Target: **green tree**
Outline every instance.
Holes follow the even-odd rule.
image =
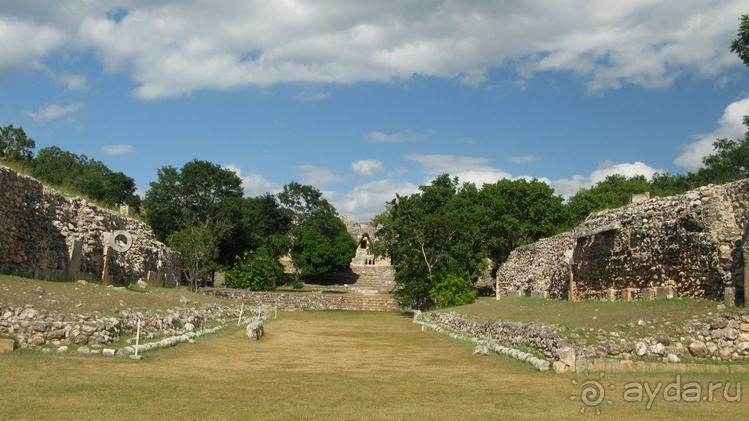
[[[242,197],[241,179],[233,172],[210,162],[195,159],[186,163],[180,170],[168,165],[158,170],[158,181],[151,183],[143,203],[147,210],[146,218],[159,240],[164,241],[172,233],[188,226],[207,221],[224,222],[228,225],[233,225],[232,221],[237,220]]]
[[[715,152],[708,156],[703,158],[704,167],[699,169],[696,174],[692,175],[698,185],[717,184],[722,184],[738,180],[747,177],[749,170],[749,131],[743,139],[736,140],[722,139],[717,139],[713,144]]]
[[[220,265],[228,266],[234,259],[233,248],[230,243],[231,234],[241,217],[242,191],[241,180],[234,172],[221,168],[216,164],[196,159],[187,163],[179,170],[170,166],[162,167],[158,172],[158,181],[151,183],[144,202],[147,209],[145,216],[158,238],[179,251],[183,251],[183,266],[192,286],[196,287],[199,280]],[[188,238],[194,234],[195,238]]]
[[[630,196],[633,194],[640,194],[650,191],[651,186],[647,179],[641,175],[629,177],[617,174],[608,176],[605,180],[598,182],[595,186],[585,189],[580,190],[568,200],[568,206],[574,217],[577,223],[583,222],[590,213],[608,209],[618,208],[627,204]]]
[[[347,231],[345,224],[337,217],[335,208],[323,197],[321,192],[314,187],[294,182],[285,185],[282,192],[278,194],[279,201],[293,221],[293,227],[291,231],[293,242],[291,249],[292,260],[302,276],[319,276],[329,272],[343,271],[347,269],[356,252],[356,242]]]
[[[740,22],[739,28],[737,32],[737,38],[733,40],[730,47],[730,51],[736,53],[746,66],[749,66],[749,14],[744,14],[739,18]]]
[[[14,127],[12,124],[4,127],[0,126],[0,158],[6,159],[12,161],[18,161],[22,162],[31,160],[33,156],[32,148],[35,149],[35,141],[27,136],[22,127]]]
[[[495,266],[494,270],[506,260],[512,250],[520,246],[532,243],[570,229],[573,225],[569,208],[563,204],[563,197],[554,194],[554,190],[547,184],[534,179],[529,181],[523,179],[513,180],[503,179],[494,184],[485,184],[481,191],[481,204],[487,213],[485,234],[487,251]]]
[[[477,201],[478,192],[473,184],[460,185],[458,178],[451,179],[446,173],[435,179],[429,186],[420,186],[420,192],[409,196],[396,195],[394,200],[387,203],[385,211],[374,219],[374,223],[380,227],[377,232],[378,241],[373,244],[373,249],[377,254],[390,256],[395,270],[396,290],[394,294],[401,300],[402,305],[428,309],[436,304],[433,297],[436,286],[446,280],[449,275],[463,276],[475,282],[484,267],[486,254],[482,241],[481,223],[484,218],[483,209]]]
[[[134,180],[121,172],[113,172],[102,162],[89,158],[85,155],[77,155],[54,146],[41,149],[32,162],[32,176],[50,184],[71,189],[91,199],[99,201],[107,205],[116,205],[126,203],[136,207],[140,202],[140,198],[135,194],[136,187]]]
[[[173,232],[167,237],[167,242],[171,248],[181,253],[183,270],[189,283],[194,291],[198,288],[201,279],[216,269],[216,260],[219,254],[219,243],[221,238],[225,236],[228,226],[210,221],[202,221]]]

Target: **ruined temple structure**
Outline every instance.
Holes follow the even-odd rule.
[[[44,186],[38,181],[0,165],[0,272],[49,280],[93,280],[122,284],[143,278],[158,286],[175,286],[181,275],[181,255],[156,240],[152,229],[146,224],[132,218],[124,217],[90,203],[79,197],[69,199],[56,190]]]
[[[596,299],[625,300],[647,298],[652,290],[675,296],[724,300],[730,304],[746,302],[746,288],[747,236],[749,213],[749,179],[722,185],[709,185],[677,196],[661,198],[638,197],[627,206],[592,214],[574,230],[515,249],[498,271],[496,281],[499,296],[516,295],[548,296],[559,299]]]
[[[312,288],[318,287],[327,291],[357,292],[366,294],[391,293],[395,287],[394,272],[389,259],[377,258],[370,251],[371,242],[376,240],[376,227],[370,222],[351,222],[343,215],[339,215],[340,219],[344,222],[348,231],[357,242],[357,250],[348,271],[328,274],[322,279],[306,282],[305,285]],[[293,266],[288,258],[284,264],[287,277],[293,270]]]

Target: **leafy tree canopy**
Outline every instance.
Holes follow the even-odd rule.
[[[435,179],[429,186],[420,186],[420,192],[409,196],[396,195],[395,199],[387,204],[386,211],[374,218],[374,223],[381,227],[377,233],[378,241],[373,244],[373,249],[376,253],[389,255],[396,270],[396,295],[404,306],[413,306],[419,308],[428,308],[435,305],[434,295],[448,275],[460,275],[475,282],[483,268],[486,254],[483,239],[482,223],[485,219],[484,207],[478,202],[478,192],[473,184],[460,184],[457,178],[451,179],[446,173]]]
[[[4,127],[0,126],[0,158],[7,159],[13,161],[28,161],[32,159],[33,155],[32,151],[35,147],[35,141],[27,136],[22,127],[14,127],[12,124]]]
[[[347,231],[345,224],[338,218],[335,208],[324,198],[319,190],[312,186],[292,182],[285,185],[278,197],[281,204],[286,210],[290,218],[294,221],[292,230],[293,244],[291,250],[292,260],[301,275],[319,275],[330,272],[341,271],[347,269],[356,252],[356,242]]]
[[[71,188],[92,199],[102,202],[107,205],[127,204],[136,207],[140,204],[140,197],[135,194],[136,186],[134,180],[121,172],[114,172],[101,162],[93,159],[89,159],[86,155],[78,155],[53,146],[41,149],[32,162],[32,175],[37,178],[53,185]]]

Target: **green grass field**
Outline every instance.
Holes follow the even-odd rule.
[[[698,384],[703,389],[700,402],[667,401],[661,390],[677,381],[674,373],[634,373],[608,374],[603,378],[573,374],[541,373],[524,364],[496,355],[481,357],[471,355],[472,346],[414,326],[410,316],[398,313],[334,312],[279,312],[279,319],[266,322],[266,336],[260,341],[247,341],[242,329],[232,325],[219,333],[198,339],[197,343],[146,353],[142,361],[101,356],[51,355],[23,349],[0,355],[0,419],[331,419],[364,420],[421,419],[428,420],[545,419],[701,419],[707,417],[729,420],[749,417],[749,374],[684,373],[679,379],[680,384]],[[652,390],[659,389],[647,410],[648,395],[633,403],[624,400],[625,385],[646,384]],[[600,385],[605,398],[596,406],[583,391],[592,385]],[[744,388],[739,403],[724,399],[724,386],[730,382],[727,398],[736,397],[738,381]],[[708,388],[722,383],[708,400]],[[176,291],[178,297],[187,293]]]

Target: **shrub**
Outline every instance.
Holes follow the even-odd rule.
[[[255,251],[245,252],[242,257],[237,256],[234,266],[226,274],[226,283],[228,287],[235,288],[249,289],[255,291],[265,291],[274,289],[283,274],[283,267],[278,260],[271,255],[264,247],[260,247]]]
[[[467,278],[467,276],[460,276],[453,274],[449,274],[440,280],[430,289],[429,294],[430,298],[435,301],[436,305],[440,307],[458,306],[473,303],[477,297],[477,290],[471,282]]]

